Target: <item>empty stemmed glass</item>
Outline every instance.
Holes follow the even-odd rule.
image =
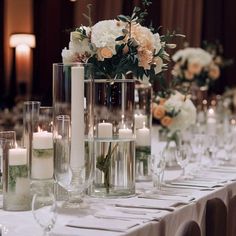
[[[224,161],[230,161],[232,152],[235,146],[235,138],[233,133],[231,132],[230,132],[224,135],[224,148],[226,152],[226,157],[225,155]]]
[[[153,181],[153,185],[154,189],[158,191],[161,190],[161,175],[163,174],[165,167],[165,162],[164,151],[159,151],[158,154],[155,154],[151,155],[151,168]]]
[[[51,190],[47,188],[45,189],[38,189],[38,191],[34,194],[32,202],[32,211],[34,218],[39,225],[43,228],[43,235],[46,236],[50,235],[51,232],[56,222],[57,215],[56,210],[57,206],[56,204],[56,200]]]
[[[186,142],[182,142],[183,143],[179,143],[181,144],[177,146],[175,154],[177,162],[180,166],[182,169],[182,175],[180,175],[184,178],[188,178],[188,176],[186,176],[186,172],[185,170],[187,165],[188,165],[190,158],[191,152],[191,148],[190,144]]]
[[[86,189],[90,186],[93,180],[94,170],[94,162],[92,150],[93,141],[87,140],[85,142],[85,154],[77,153],[79,154],[77,164],[75,167],[71,161],[71,136],[70,138],[71,130],[71,121],[69,116],[65,115],[61,115],[56,117],[55,123],[54,138],[54,154],[55,158],[54,167],[54,175],[57,183],[68,191],[69,200],[64,203],[63,207],[68,208],[85,208],[86,204],[83,200],[83,194]]]

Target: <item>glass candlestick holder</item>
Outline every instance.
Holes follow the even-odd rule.
[[[93,93],[93,68],[92,64],[86,63],[78,63],[66,64],[60,63],[58,64],[53,64],[53,97],[54,119],[54,153],[55,165],[54,169],[58,184],[59,182],[58,189],[60,185],[67,190],[69,194],[69,200],[74,199],[75,206],[79,207],[81,202],[81,189],[85,190],[92,182],[94,170],[92,169],[94,165],[94,153],[93,146],[94,126],[93,122],[94,118]],[[68,124],[70,128],[70,132],[66,137],[62,131],[65,127],[62,129],[59,123],[64,125]],[[58,180],[59,177],[64,175],[59,173],[64,171],[65,173],[64,178],[68,177],[69,182],[65,183]],[[57,152],[65,147],[69,148],[70,152]],[[63,163],[68,167],[68,171],[63,168]],[[57,138],[61,136],[61,140]]]

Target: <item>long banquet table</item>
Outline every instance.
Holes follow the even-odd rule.
[[[90,208],[82,210],[63,210],[59,207],[57,221],[52,235],[63,236],[81,235],[86,236],[90,235],[103,236],[116,236],[120,235],[135,236],[141,236],[145,235],[150,236],[177,236],[179,231],[184,223],[190,220],[194,220],[200,225],[203,236],[205,235],[205,207],[207,200],[211,199],[216,197],[222,199],[227,206],[230,197],[236,194],[236,182],[233,180],[236,179],[236,171],[234,175],[231,171],[229,180],[220,186],[216,187],[213,189],[202,188],[202,190],[197,189],[193,190],[188,189],[189,192],[192,191],[192,195],[195,199],[189,203],[177,205],[172,212],[163,210],[158,212],[156,219],[150,220],[146,222],[139,221],[137,226],[131,228],[124,232],[118,232],[102,230],[88,229],[79,228],[64,226],[72,220],[80,221],[83,218],[87,219],[91,221],[96,220],[93,215],[100,211],[109,211],[114,208],[114,203],[130,202],[134,202],[137,200],[137,196],[128,199],[100,199],[90,198],[86,199],[90,204]],[[42,231],[34,219],[31,212],[9,212],[0,210],[0,224],[4,225],[8,230],[7,236],[17,235],[26,236],[33,236],[42,235]],[[175,178],[180,174],[180,170],[169,170],[165,172],[165,178],[169,180]],[[141,191],[151,188],[151,183],[137,183],[137,189]],[[114,224],[125,222],[121,220],[116,222],[116,219],[102,219],[108,223],[109,221]],[[159,205],[157,206],[163,206],[169,200],[156,200]],[[228,174],[220,172],[218,172],[225,176]],[[151,201],[156,201],[152,199]]]

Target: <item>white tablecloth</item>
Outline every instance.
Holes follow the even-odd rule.
[[[194,220],[201,226],[202,234],[204,236],[205,234],[205,205],[207,200],[216,197],[222,199],[227,206],[230,197],[236,193],[236,182],[231,181],[227,183],[222,187],[218,187],[212,191],[195,191],[194,196],[196,200],[186,205],[182,205],[181,207],[177,207],[174,212],[163,211],[159,220],[146,222],[134,227],[123,233],[110,231],[75,228],[65,226],[67,222],[73,219],[78,219],[83,216],[92,214],[106,208],[109,204],[109,200],[100,199],[86,199],[91,202],[91,208],[87,210],[73,210],[75,211],[67,210],[59,210],[59,212],[56,224],[52,235],[63,236],[81,235],[86,236],[94,235],[99,236],[115,236],[119,235],[136,236],[178,236],[178,231],[185,222],[190,220]],[[8,228],[8,236],[18,235],[25,236],[35,236],[42,235],[42,231],[34,219],[31,212],[7,212],[0,209],[0,223]],[[166,178],[175,178],[181,171],[166,171]],[[148,188],[148,184],[151,187],[150,183],[138,184],[138,188]],[[121,201],[119,200],[110,200],[112,201]],[[165,202],[163,199],[163,205]]]

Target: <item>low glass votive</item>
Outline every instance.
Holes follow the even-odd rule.
[[[2,183],[3,167],[3,147],[2,145],[4,144],[4,140],[8,140],[12,146],[14,146],[16,141],[16,132],[14,131],[1,131],[0,134],[0,140],[3,140],[0,143],[0,191],[2,190],[2,186],[3,182]]]
[[[24,148],[17,148],[11,145],[11,141],[5,139],[5,143],[3,146],[3,205],[3,209],[10,211],[22,211],[31,209],[31,199],[32,201],[30,190],[29,167],[27,157],[27,150]]]
[[[52,122],[53,119],[52,114],[52,108],[44,107],[40,107],[40,102],[34,101],[29,101],[24,103],[24,144],[28,151],[29,169],[30,176],[31,182],[31,189],[34,193],[36,189],[40,187],[41,189],[44,185],[45,188],[53,188],[54,181],[53,178],[53,145]]]

